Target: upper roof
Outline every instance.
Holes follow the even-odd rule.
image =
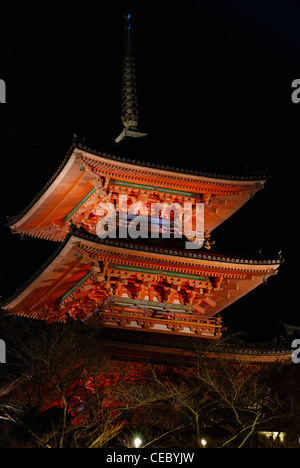
[[[154,151],[145,138],[126,138],[120,142],[106,147],[100,151],[94,150],[78,142],[74,143],[70,148],[58,169],[28,206],[18,215],[12,217],[6,222],[13,232],[21,233],[53,240],[62,240],[68,231],[70,217],[95,193],[95,187],[103,183],[119,182],[147,190],[156,190],[181,196],[194,197],[205,196],[208,200],[206,211],[205,229],[210,232],[236,211],[252,197],[255,193],[263,188],[267,178],[265,174],[258,174],[239,176],[196,171],[150,162],[154,160],[167,160],[171,159],[169,155]]]

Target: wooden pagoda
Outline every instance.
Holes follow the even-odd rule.
[[[176,345],[172,344],[173,352],[180,350],[180,343],[191,342],[198,339],[218,339],[222,334],[221,311],[277,273],[282,259],[257,259],[215,254],[210,247],[209,237],[213,230],[246,204],[256,193],[264,188],[266,176],[229,176],[200,172],[164,165],[153,164],[147,160],[150,149],[146,133],[139,132],[133,55],[131,43],[129,18],[125,19],[125,49],[123,66],[122,131],[111,146],[99,151],[92,150],[75,138],[66,156],[56,172],[29,206],[8,222],[11,232],[59,242],[55,253],[28,282],[12,297],[1,304],[8,314],[51,322],[73,319],[103,326],[112,347],[120,353],[131,350],[134,355],[154,349],[153,343],[175,339]],[[122,195],[126,196],[129,204],[141,201],[145,204],[158,203],[177,203],[182,206],[187,202],[192,204],[203,203],[206,241],[202,249],[186,250],[180,241],[163,239],[99,238],[96,227],[100,217],[98,206],[103,201],[112,203],[119,210],[118,201]],[[291,359],[287,354],[268,353],[256,355],[255,360]],[[169,347],[156,344],[156,352],[166,353]],[[253,355],[245,353],[242,357],[252,359]]]

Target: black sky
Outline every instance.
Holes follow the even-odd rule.
[[[218,251],[247,255],[262,250],[266,256],[282,251],[285,261],[276,277],[223,312],[224,320],[237,328],[244,327],[253,332],[259,324],[263,337],[275,328],[278,318],[289,323],[300,323],[297,289],[298,252],[296,223],[298,216],[298,145],[300,106],[291,102],[291,82],[300,76],[300,3],[289,0],[223,0],[212,2],[175,0],[171,2],[146,1],[116,2],[83,2],[79,5],[60,2],[2,2],[0,33],[0,78],[7,82],[7,103],[0,108],[1,198],[0,222],[2,255],[0,290],[3,298],[11,294],[40,267],[57,246],[37,239],[20,240],[18,236],[12,236],[4,225],[7,216],[18,214],[35,197],[59,166],[71,142],[73,132],[85,137],[88,145],[96,149],[112,141],[121,132],[121,88],[122,14],[127,5],[131,13],[135,47],[135,55],[141,131],[147,131],[153,144],[165,148],[165,161],[177,166],[228,174],[269,168],[271,178],[265,189],[213,233]]]

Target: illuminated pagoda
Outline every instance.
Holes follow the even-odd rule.
[[[8,314],[44,321],[48,324],[73,319],[100,327],[104,343],[119,356],[123,354],[144,357],[181,353],[181,345],[187,352],[196,340],[219,339],[222,335],[222,324],[220,314],[224,309],[277,273],[282,259],[238,258],[234,256],[214,254],[210,241],[211,233],[252,198],[256,193],[264,188],[266,176],[229,176],[206,173],[151,163],[147,158],[150,147],[146,133],[139,131],[135,72],[129,16],[124,21],[125,44],[122,73],[122,131],[111,146],[99,151],[89,148],[75,135],[72,145],[57,171],[29,206],[7,223],[13,233],[35,237],[58,243],[58,249],[42,268],[12,297],[1,305]],[[168,204],[200,204],[204,205],[205,241],[202,249],[185,249],[181,239],[157,237],[144,239],[98,237],[97,226],[103,214],[99,208],[99,203],[110,202],[119,214],[121,197],[126,197],[128,205],[140,202],[149,207],[151,203]],[[258,361],[290,360],[290,353],[250,353],[245,352],[237,357]],[[170,213],[161,210],[157,222],[157,230],[161,228],[165,216],[169,219]],[[236,357],[232,349],[228,356]]]

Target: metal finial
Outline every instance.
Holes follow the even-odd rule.
[[[124,13],[124,52],[122,68],[122,122],[125,129],[138,130],[138,115],[137,96],[136,89],[135,68],[133,52],[133,44],[131,34],[130,12]]]
[[[131,19],[130,13],[127,11],[124,15],[123,31],[124,37],[124,49],[122,65],[122,113],[121,118],[123,125],[123,129],[120,135],[114,140],[117,143],[128,137],[133,138],[143,138],[147,136],[147,133],[140,132],[138,129],[138,109],[134,59],[133,48],[133,43],[132,39],[130,17]]]

